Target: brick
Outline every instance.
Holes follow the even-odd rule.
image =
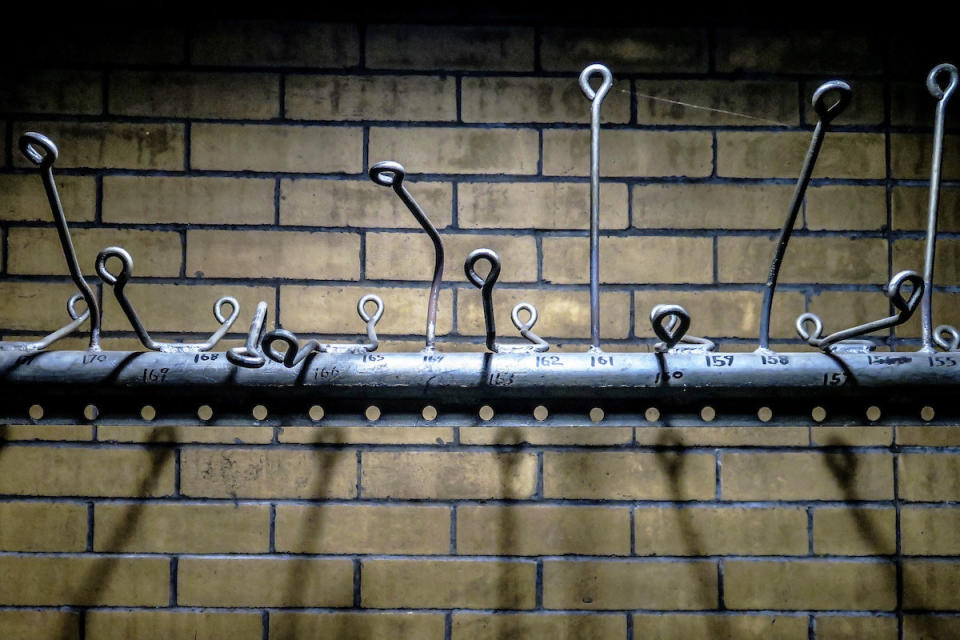
[[[793,188],[786,185],[718,184],[652,184],[633,186],[633,226],[637,228],[688,229],[778,229],[782,226],[792,196]]]
[[[944,322],[956,324],[956,319],[960,312],[960,295],[936,290],[933,300],[933,326],[935,327]],[[921,334],[921,324],[922,314],[917,312],[906,323],[896,326],[894,331],[897,336],[903,338],[919,338]],[[905,267],[923,273],[923,267],[922,258],[918,257],[916,262],[902,262],[895,264],[894,270]],[[936,273],[940,264],[941,252],[938,250],[934,267],[935,275],[934,279],[935,289],[943,283],[937,282]],[[952,260],[951,247],[945,243],[947,252],[943,257],[948,260]],[[904,251],[898,252],[895,247],[894,254],[895,262],[902,253],[914,253]],[[914,351],[919,347],[911,346],[909,350]],[[943,243],[942,239],[938,244]]]
[[[874,321],[890,315],[890,301],[882,292],[824,291],[811,297],[809,311],[818,314],[824,323],[824,335],[861,324]],[[884,335],[878,332],[878,336]]]
[[[899,480],[900,498],[909,501],[948,501],[957,500],[960,495],[960,456],[948,453],[903,453],[899,458]]]
[[[370,25],[366,31],[366,67],[376,69],[380,68],[414,70],[428,69],[502,71],[533,70],[533,29],[493,26],[478,26],[394,25]]]
[[[278,441],[285,443],[361,444],[422,444],[441,445],[453,443],[453,428],[443,427],[371,427],[367,426],[353,427],[281,427]]]
[[[281,319],[283,327],[292,331],[312,331],[330,333],[342,332],[350,327],[351,334],[365,335],[364,324],[356,313],[356,301],[368,293],[378,294],[384,302],[385,312],[377,327],[378,334],[406,334],[423,335],[429,291],[426,285],[415,288],[391,288],[364,286],[347,287],[331,286],[303,286],[285,285],[280,288]],[[442,335],[450,331],[452,324],[452,295],[447,289],[440,293],[438,308],[437,334]]]
[[[911,609],[940,610],[955,611],[960,600],[960,564],[952,562],[935,561],[909,560],[904,562],[903,571],[903,607]]]
[[[713,283],[713,241],[709,238],[669,237],[605,237],[600,240],[600,282],[605,283]],[[543,279],[549,282],[565,284],[588,282],[589,243],[587,238],[560,237],[543,239]]]
[[[626,637],[626,619],[618,615],[583,615],[561,614],[552,615],[456,613],[453,617],[452,632],[452,640],[474,640],[482,638],[575,638],[585,640],[599,640]]]
[[[270,521],[270,508],[266,505],[188,504],[101,503],[95,506],[94,550],[99,552],[142,553],[256,553],[269,551]]]
[[[22,552],[49,551],[82,551],[86,549],[87,524],[87,507],[83,504],[36,502],[1,502],[0,507],[0,550]]]
[[[806,30],[759,30],[723,29],[717,32],[716,66],[718,71],[726,72],[739,71],[773,71],[779,73],[798,73],[809,74],[848,73],[867,74],[880,72],[881,48],[877,39],[866,33],[830,29]]]
[[[661,131],[605,130],[600,133],[600,175],[604,177],[655,177],[678,176],[705,177],[711,174],[713,166],[712,138],[710,133],[694,131]],[[543,131],[543,175],[580,176],[589,175],[589,129],[561,129]]]
[[[93,427],[89,425],[0,425],[0,441],[15,441],[19,440],[30,441],[42,440],[47,441],[89,441],[93,439]],[[86,344],[81,348],[86,349]]]
[[[895,565],[886,563],[841,562],[793,560],[787,562],[769,561],[741,561],[729,560],[724,564],[724,590],[726,606],[731,609],[838,610],[856,609],[893,610],[896,605]]]
[[[821,186],[808,189],[806,196],[805,215],[807,227],[813,230],[880,230],[886,226],[886,193],[883,187]],[[782,211],[788,211],[785,206]]]
[[[835,427],[831,426],[813,426],[811,430],[811,444],[823,446],[876,446],[889,447],[893,442],[893,428],[889,427],[863,426],[864,427],[850,426]]]
[[[956,555],[960,549],[960,538],[957,533],[960,522],[960,510],[948,507],[934,508],[909,507],[902,509],[901,516],[902,546],[904,555]]]
[[[570,498],[620,500],[685,500],[708,499],[714,497],[715,471],[714,456],[707,454],[690,454],[622,452],[548,452],[543,453],[543,495],[549,498]]]
[[[140,497],[170,496],[174,490],[174,458],[172,450],[133,448],[100,449],[72,447],[29,447],[7,446],[0,460],[0,494],[67,496]]]
[[[192,34],[190,59],[193,64],[224,66],[241,66],[335,68],[356,66],[359,61],[359,40],[356,26],[348,24],[321,24],[308,22],[247,20],[243,21],[220,21],[203,24]]]
[[[335,451],[223,448],[187,448],[181,454],[181,489],[184,495],[202,497],[229,498],[350,498],[356,496],[356,454],[349,450]]]
[[[0,220],[9,221],[52,221],[52,214],[41,182],[37,175],[0,175],[0,193],[4,194],[0,202]],[[93,220],[95,213],[96,185],[93,177],[69,176],[56,176],[56,182],[62,205],[68,222]]]
[[[57,610],[43,610],[13,609],[0,611],[0,631],[6,638],[29,638],[33,640],[79,640],[79,617],[76,612]]]
[[[278,505],[276,515],[276,549],[281,552],[322,554],[445,554],[450,551],[450,508],[438,506],[352,505],[315,506],[293,505]]]
[[[0,282],[0,299],[4,300],[4,304],[0,306],[0,325],[6,329],[19,329],[37,331],[52,331],[65,325],[71,320],[66,311],[66,302],[77,290],[73,284],[25,282]]]
[[[306,637],[359,638],[421,638],[425,640],[441,640],[444,636],[444,616],[437,613],[427,613],[405,612],[398,613],[376,612],[297,612],[275,611],[270,613],[269,626],[269,637],[275,640],[295,640]]]
[[[80,29],[75,21],[63,22],[67,32],[60,32],[67,37],[48,37],[44,47],[30,47],[29,52],[30,64],[42,62],[61,64],[67,61],[72,65],[114,65],[121,61],[127,65],[154,64],[178,64],[184,62],[185,28],[155,21],[137,23],[129,20],[121,29],[112,19],[101,22],[85,21]]]
[[[178,426],[97,425],[97,438],[98,442],[183,443],[261,444],[267,444],[273,441],[273,427]]]
[[[759,320],[762,297],[761,292],[743,291],[662,291],[639,290],[634,292],[636,326],[635,336],[650,338],[655,336],[649,318],[650,312],[655,305],[665,302],[682,305],[690,314],[692,319],[690,331],[692,335],[756,338],[759,331]],[[773,313],[771,317],[771,336],[787,338],[796,336],[794,325],[796,317],[805,311],[805,302],[802,294],[793,292],[781,292],[774,299]]]
[[[305,225],[329,227],[383,227],[420,229],[419,225],[399,198],[394,193],[376,185],[370,181],[303,179],[282,179],[281,184],[280,209],[280,223],[284,225]],[[452,221],[452,186],[448,183],[404,181],[405,185],[438,229],[448,227]]]
[[[581,28],[558,28],[545,28],[541,34],[540,51],[541,63],[546,71],[580,71],[588,64],[601,60],[615,73],[686,72],[698,72],[707,71],[707,56],[705,35],[699,30],[691,29]]]
[[[938,238],[934,266],[934,282],[938,285],[960,284],[960,241],[953,238]],[[893,251],[893,270],[897,271],[908,268],[923,272],[924,240],[918,239],[899,239],[894,242]]]
[[[807,427],[779,427],[775,428],[759,427],[665,427],[635,427],[635,440],[637,444],[642,445],[687,447],[692,446],[806,446],[809,440]]]
[[[456,80],[450,76],[349,76],[291,75],[286,77],[284,106],[286,117],[296,120],[380,120],[403,121],[451,121],[457,119]]]
[[[184,557],[179,560],[177,592],[178,603],[185,606],[224,607],[347,607],[353,604],[353,562],[348,559],[274,558],[240,557]]]
[[[112,114],[137,116],[187,118],[266,119],[280,116],[279,77],[274,74],[245,73],[241,74],[185,72],[129,72],[121,71],[110,74],[109,109]]]
[[[861,508],[820,508],[814,510],[813,530],[814,553],[824,555],[891,555],[896,553],[896,515],[893,509]]]
[[[932,137],[928,134],[914,134],[898,133],[890,135],[891,143],[891,155],[890,164],[893,177],[900,178],[928,180],[930,176],[930,166],[932,154]],[[960,179],[960,135],[947,135],[944,139],[942,173],[942,179],[947,180],[955,180]]]
[[[936,102],[927,89],[925,82],[921,81],[919,76],[909,82],[892,82],[890,86],[891,124],[896,126],[931,127],[935,116]],[[945,126],[949,129],[956,128],[960,122],[960,116],[952,109],[947,108],[945,114]],[[927,74],[928,69],[922,73]]]
[[[103,222],[160,224],[165,223],[208,224],[272,224],[274,217],[274,200],[275,182],[271,179],[241,178],[109,176],[103,178]]]
[[[625,428],[559,427],[546,429],[534,427],[527,428],[521,427],[460,427],[460,443],[468,445],[515,445],[519,444],[550,445],[609,446],[629,443],[632,439],[632,429]]]
[[[707,80],[638,80],[634,82],[637,95],[637,120],[639,124],[736,126],[753,125],[771,125],[796,126],[799,122],[797,107],[797,87],[793,82]],[[696,104],[696,109],[687,107]]]
[[[685,615],[633,614],[634,636],[642,638],[656,638],[660,640],[686,640],[692,638],[740,639],[789,640],[806,640],[808,634],[806,617],[799,617],[764,615]]]
[[[590,123],[590,108],[578,84],[567,78],[466,77],[462,81],[462,119],[466,122],[518,123],[533,122],[557,123],[562,122]],[[601,114],[601,122],[627,123],[630,119],[630,95],[628,82],[606,96]]]
[[[717,174],[724,177],[781,178],[797,178],[810,143],[810,135],[805,132],[774,132],[722,131],[717,133]],[[885,174],[884,138],[881,134],[865,133],[830,133],[826,139],[813,173],[813,178],[883,178]]]
[[[878,640],[897,640],[897,620],[893,617],[880,617],[875,615],[850,617],[845,616],[831,615],[831,616],[816,616],[816,630],[817,638],[821,640],[857,640],[861,638],[874,638]]]
[[[463,264],[470,252],[481,247],[492,249],[501,257],[502,270],[498,282],[532,282],[537,280],[537,249],[535,236],[502,236],[483,234],[456,235],[448,234],[444,238],[446,260],[444,275],[445,280],[462,281],[464,277]],[[374,279],[401,280],[432,280],[434,263],[433,246],[429,237],[423,233],[366,233],[366,277]],[[478,272],[488,274],[489,263],[485,260],[477,265]]]
[[[903,636],[904,640],[926,640],[947,639],[957,637],[960,632],[960,618],[952,616],[937,617],[933,616],[908,615],[904,617],[904,631]],[[891,635],[891,639],[897,637]]]
[[[362,560],[361,604],[365,608],[472,608],[495,609],[532,609],[535,604],[536,565],[530,562],[453,560],[384,560]]]
[[[361,467],[361,496],[369,498],[420,499],[491,499],[495,498],[518,499],[530,497],[536,489],[537,459],[533,453],[440,452],[383,452],[369,451],[363,453]]]
[[[169,560],[165,558],[140,558],[84,556],[76,557],[0,556],[0,575],[6,576],[0,583],[0,605],[59,606],[69,605],[84,606],[167,606],[169,599]]]
[[[820,453],[792,452],[788,453],[723,453],[721,462],[722,497],[726,500],[890,500],[893,495],[893,472],[890,455],[877,453]]]
[[[234,296],[240,305],[240,313],[233,327],[233,331],[246,333],[258,301],[263,300],[274,301],[274,289],[270,287],[252,287],[244,285],[204,285],[152,284],[138,283],[135,278],[127,287],[125,293],[147,329],[152,332],[202,332],[211,333],[220,326],[212,312],[212,304],[222,296]],[[130,330],[130,325],[110,289],[105,288],[103,299],[104,317],[105,330]]]
[[[929,200],[929,188],[922,186],[898,186],[893,188],[891,208],[892,212],[892,228],[899,230],[926,230]],[[940,193],[938,216],[938,231],[955,232],[960,231],[960,188],[950,187],[942,187]]]
[[[134,123],[78,122],[26,122],[13,124],[16,137],[27,131],[39,132],[50,138],[58,146],[59,154],[55,168],[112,168],[154,170],[184,170],[184,128],[182,124],[158,123],[142,124]],[[19,153],[14,153],[14,166],[29,167],[35,166]]]
[[[90,71],[43,69],[20,69],[4,75],[4,85],[9,88],[0,99],[0,113],[48,113],[93,115],[102,113],[102,74],[97,71]]]
[[[497,183],[458,183],[458,225],[462,228],[516,228],[555,229],[589,229],[589,185],[585,183]],[[600,219],[600,227],[604,229],[622,229],[627,227],[627,185],[604,182],[601,186],[602,209]]]
[[[182,253],[180,235],[174,232],[149,231],[103,228],[77,229],[71,232],[73,243],[81,268],[92,273],[97,254],[106,247],[116,245],[124,247],[133,256],[135,273],[139,276],[179,276]],[[54,228],[11,228],[8,237],[8,272],[15,274],[64,275],[68,273],[58,235]]]
[[[196,123],[191,128],[191,166],[196,169],[275,172],[340,173],[355,173],[362,170],[362,133],[361,128],[279,125],[213,124]]]
[[[796,237],[791,240],[784,258],[779,278],[780,283],[809,282],[847,284],[887,284],[887,241],[881,238],[854,238],[832,237]],[[718,277],[721,282],[764,282],[773,256],[775,242],[773,238],[761,237],[720,237],[718,241]]]
[[[949,446],[960,446],[960,428],[956,427],[901,426],[896,428],[896,440],[898,444],[909,446],[932,446],[936,447]]]
[[[716,563],[708,561],[677,562],[599,561],[560,561],[546,560],[543,567],[543,607],[549,609],[661,609],[682,610],[711,609],[717,607],[718,595]]]
[[[629,510],[620,508],[568,506],[460,506],[457,511],[457,553],[471,555],[558,555],[575,554],[598,555],[630,555]]]
[[[851,84],[852,92],[850,102],[841,114],[831,121],[833,126],[856,125],[879,125],[883,123],[884,117],[884,88],[881,82],[865,80],[859,80]],[[818,117],[812,105],[813,94],[825,78],[821,81],[804,83],[802,96],[804,109],[804,122],[812,124],[816,124]],[[828,94],[828,101],[834,99]]]
[[[680,509],[672,508],[638,508],[634,511],[635,545],[637,555],[806,555],[808,549],[807,534],[807,517],[804,510],[792,508],[721,508],[689,507]]]
[[[220,612],[125,610],[118,611],[104,610],[94,610],[86,614],[86,637],[108,640],[155,637],[200,640],[215,640],[226,637],[242,640],[259,640],[262,636],[262,615],[258,612]]]
[[[537,132],[531,129],[434,128],[424,127],[391,129],[375,127],[370,129],[369,154],[370,161],[393,160],[400,162],[412,174],[430,173],[459,174],[533,174],[537,171],[539,144]]]
[[[528,302],[535,305],[540,318],[533,330],[540,337],[583,338],[589,337],[590,316],[589,311],[589,295],[587,291],[520,289],[502,289],[495,293],[495,314],[498,336],[508,338],[519,337],[510,319],[511,310],[517,303]],[[603,292],[600,297],[600,322],[601,334],[607,339],[627,337],[629,329],[629,295],[623,292]],[[458,293],[458,330],[465,335],[484,335],[483,314],[480,292],[472,288]],[[578,346],[575,350],[581,351],[585,349]]]

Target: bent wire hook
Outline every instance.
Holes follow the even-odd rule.
[[[501,262],[497,253],[490,249],[482,248],[471,251],[464,264],[465,275],[472,284],[480,289],[484,315],[487,348],[493,353],[518,353],[543,352],[549,350],[549,344],[531,331],[538,319],[538,314],[534,304],[523,302],[516,304],[511,313],[511,320],[523,337],[533,344],[529,345],[505,345],[497,342],[493,304],[493,290],[501,271]],[[488,275],[484,278],[477,274],[475,267],[478,260],[487,260],[491,266]],[[526,310],[530,316],[526,324],[519,319],[519,312]]]
[[[381,298],[374,294],[367,294],[358,300],[357,309],[358,314],[366,323],[368,340],[367,344],[338,344],[322,343],[315,339],[308,340],[301,348],[296,334],[284,329],[276,329],[266,334],[263,340],[263,351],[271,359],[277,362],[281,362],[287,367],[294,367],[312,353],[362,353],[375,351],[379,345],[379,340],[376,333],[375,326],[383,315],[384,304]],[[275,342],[283,342],[287,347],[286,351],[282,353],[276,350],[273,346]],[[365,308],[368,302],[373,302],[376,306],[374,313],[369,315]]]
[[[244,346],[227,349],[226,356],[231,363],[248,368],[261,368],[266,362],[261,349],[261,345],[265,334],[268,306],[265,301],[260,301],[257,306],[249,329],[247,338]]]
[[[11,351],[34,352],[42,351],[58,340],[71,334],[81,326],[87,319],[90,313],[88,308],[81,314],[77,313],[75,306],[77,302],[83,299],[83,294],[75,293],[67,300],[67,312],[73,321],[39,340],[34,342],[12,341],[0,341],[0,351]]]
[[[106,248],[99,253],[96,260],[96,270],[103,281],[112,286],[117,300],[142,344],[148,349],[166,353],[196,353],[210,350],[218,343],[234,323],[239,313],[239,302],[231,296],[220,297],[214,304],[213,311],[216,321],[222,324],[210,337],[207,341],[200,343],[161,343],[152,339],[126,295],[124,290],[132,274],[133,260],[129,253],[121,247],[112,246]],[[106,263],[109,258],[118,258],[122,264],[121,272],[116,276],[108,270]],[[223,316],[223,305],[230,305],[232,311],[228,317]]]
[[[691,323],[690,314],[680,305],[660,304],[653,307],[650,314],[650,319],[654,332],[661,341],[654,345],[654,350],[659,353],[674,351],[695,352],[712,351],[716,350],[716,345],[709,339],[685,335]],[[679,343],[685,343],[678,347]]]
[[[430,238],[434,246],[435,258],[433,277],[428,302],[425,341],[425,351],[435,351],[435,339],[438,302],[444,265],[444,249],[441,237],[422,209],[404,186],[405,170],[400,163],[392,161],[381,161],[370,167],[368,174],[372,181],[379,185],[393,188],[395,192]]]

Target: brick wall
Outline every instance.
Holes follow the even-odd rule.
[[[933,104],[921,83],[931,65],[948,59],[933,41],[871,33],[778,32],[728,29],[625,29],[233,23],[106,33],[86,28],[6,57],[0,103],[0,335],[15,340],[61,326],[69,285],[40,182],[15,148],[20,132],[40,130],[59,144],[58,180],[84,270],[102,247],[120,243],[136,260],[130,296],[153,334],[198,337],[215,327],[209,308],[218,295],[235,295],[244,308],[227,345],[239,344],[258,299],[270,302],[272,320],[293,331],[345,340],[363,332],[353,301],[371,290],[388,306],[379,327],[387,350],[419,349],[432,258],[427,240],[392,192],[371,184],[364,170],[379,159],[404,163],[410,190],[445,236],[448,264],[439,308],[440,349],[482,349],[479,293],[463,280],[460,264],[471,249],[490,246],[505,260],[496,300],[502,328],[514,302],[530,299],[541,311],[537,330],[559,349],[584,350],[587,339],[588,106],[575,81],[585,62],[605,61],[618,79],[604,106],[602,146],[602,329],[605,349],[650,349],[649,308],[659,302],[681,302],[693,313],[692,332],[714,338],[726,351],[755,349],[760,287],[813,125],[809,96],[821,80],[840,75],[854,86],[853,105],[828,136],[784,270],[772,328],[775,345],[795,350],[793,319],[805,310],[820,313],[831,331],[889,314],[880,286],[899,268],[920,268]],[[579,429],[374,427],[359,418],[356,427],[5,426],[0,443],[0,630],[10,638],[538,638],[953,638],[960,635],[959,436],[952,428],[922,427],[652,427]],[[960,309],[960,151],[957,108],[950,109],[938,262],[937,322],[955,321]],[[137,348],[109,288],[104,291],[106,348]],[[916,319],[887,337],[891,348],[916,349],[920,323]],[[649,96],[709,107],[711,111],[651,100]]]

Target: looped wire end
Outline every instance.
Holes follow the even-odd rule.
[[[950,352],[957,351],[960,346],[960,331],[951,325],[944,324],[936,327],[933,334],[935,344],[943,350]]]
[[[75,293],[68,300],[66,306],[67,312],[72,321],[63,327],[34,342],[0,341],[0,351],[37,352],[42,351],[57,341],[73,333],[86,321],[90,314],[89,309],[84,310],[81,314],[76,311],[76,303],[84,299],[82,293]]]
[[[686,335],[691,323],[691,318],[688,312],[682,306],[669,304],[658,304],[651,309],[650,319],[655,335],[662,340],[654,345],[654,350],[660,353],[672,351],[715,351],[716,345],[708,339]]]
[[[55,143],[51,139],[44,135],[36,132],[26,132],[19,138],[18,145],[22,154],[32,163],[42,169],[51,168],[58,158],[58,149]]]
[[[579,85],[586,98],[591,101],[598,103],[602,102],[608,92],[613,84],[613,75],[609,68],[602,64],[594,63],[583,69],[579,77]],[[590,84],[591,76],[599,75],[601,78],[601,86],[595,91]]]
[[[812,105],[820,120],[827,124],[840,115],[848,106],[852,97],[852,90],[849,84],[841,80],[831,80],[820,85],[813,95]],[[828,103],[827,98],[831,96],[837,96],[833,102]]]
[[[393,161],[381,161],[370,167],[368,174],[372,181],[379,185],[387,187],[400,188],[405,177],[405,169],[400,163]]]
[[[927,77],[926,86],[932,97],[939,101],[943,101],[948,100],[956,89],[960,80],[960,75],[956,66],[948,63],[944,63],[938,65],[931,70]],[[945,74],[947,75],[947,85],[943,88],[939,77]]]
[[[262,340],[265,334],[268,311],[268,304],[264,301],[260,301],[257,306],[249,329],[247,338],[244,346],[230,348],[226,354],[227,359],[235,365],[250,368],[259,368],[265,365],[266,360],[261,349]],[[215,305],[215,311],[219,308]]]

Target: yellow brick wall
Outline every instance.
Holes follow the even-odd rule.
[[[270,320],[299,333],[347,341],[363,331],[353,301],[369,291],[384,297],[383,349],[419,349],[432,259],[427,239],[394,194],[368,181],[367,166],[390,158],[406,165],[409,189],[444,235],[448,255],[438,320],[441,350],[480,350],[484,344],[480,295],[463,279],[461,264],[471,249],[491,246],[505,261],[496,300],[500,328],[514,303],[529,299],[541,310],[537,330],[559,350],[583,350],[587,342],[588,104],[575,83],[582,66],[597,60],[609,65],[618,79],[603,108],[601,226],[602,335],[605,348],[648,350],[654,339],[646,315],[658,302],[680,302],[693,313],[692,331],[735,351],[755,348],[762,282],[815,119],[807,103],[819,82],[834,75],[852,81],[854,101],[828,136],[783,271],[771,331],[777,348],[798,349],[792,320],[807,309],[822,315],[829,331],[888,315],[881,287],[895,270],[921,267],[933,104],[922,84],[927,70],[953,52],[929,39],[860,32],[791,32],[725,28],[615,28],[430,26],[241,22],[161,26],[115,32],[81,28],[38,47],[14,47],[0,72],[0,338],[17,340],[62,326],[69,283],[39,178],[15,148],[22,131],[41,131],[60,145],[57,179],[83,269],[92,275],[94,255],[108,244],[124,245],[136,260],[129,296],[156,336],[196,338],[215,327],[209,307],[220,294],[237,296],[243,312],[224,346],[239,345],[258,300],[270,303]],[[882,427],[616,427],[604,428],[372,427],[344,427],[0,426],[0,638],[77,639],[517,638],[942,639],[960,637],[960,427]],[[950,105],[937,268],[936,322],[954,322],[960,307],[960,105]],[[137,348],[134,336],[107,287],[104,296],[105,348]],[[891,349],[916,349],[920,324],[916,319],[885,337]],[[82,335],[59,346],[83,346]]]

